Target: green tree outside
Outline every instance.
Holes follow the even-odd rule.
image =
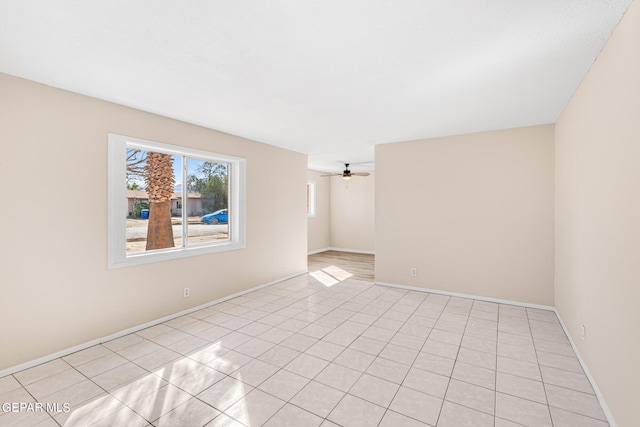
[[[204,162],[196,169],[196,173],[188,175],[187,188],[189,192],[200,193],[203,210],[209,213],[221,209],[228,208],[228,165],[222,163]]]

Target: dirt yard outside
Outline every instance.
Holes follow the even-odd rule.
[[[228,224],[221,224],[211,225],[202,223],[199,217],[188,217],[188,235],[187,242],[189,245],[227,240],[228,238]],[[133,219],[127,218],[126,225],[126,250],[127,254],[141,252],[146,251],[146,241],[148,220],[142,219]],[[182,218],[173,218],[172,221],[175,247],[182,247]]]

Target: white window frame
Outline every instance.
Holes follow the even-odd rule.
[[[246,247],[246,160],[241,158],[130,137],[109,133],[108,138],[108,269],[138,265],[218,252],[242,249]],[[131,254],[126,254],[126,214],[127,209],[126,188],[126,150],[127,146],[146,150],[216,162],[229,163],[229,240],[218,242],[204,243]],[[183,180],[183,198],[187,194],[186,180]],[[187,223],[183,221],[183,235]],[[183,209],[183,216],[188,213]]]
[[[308,206],[308,210],[307,214],[308,218],[316,218],[316,181],[310,180],[307,183],[308,201],[307,199]]]

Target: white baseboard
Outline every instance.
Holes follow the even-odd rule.
[[[107,336],[96,339],[68,348],[59,351],[0,371],[0,378],[56,359],[114,339],[148,328],[184,315],[206,308],[257,290],[276,284],[307,273],[305,271],[291,275],[242,291],[235,293],[213,301],[184,310],[152,321],[123,330]]]
[[[606,417],[610,427],[617,427],[617,424],[608,406],[605,401],[604,397],[597,386],[597,385],[581,355],[572,337],[558,312],[554,308],[554,311],[574,351],[593,389]]]
[[[353,253],[364,254],[375,255],[375,251],[373,250],[364,250],[345,248],[331,247],[330,250],[336,251]]]
[[[86,342],[0,371],[0,378],[68,355],[85,349],[138,331],[223,302],[237,297],[307,273],[306,271],[291,275],[242,291],[224,297],[204,304],[181,311],[107,336]],[[402,289],[457,297],[468,298],[484,301],[554,311],[586,375],[592,386],[598,400],[611,427],[617,427],[615,420],[603,396],[585,363],[561,317],[554,307],[479,296],[453,292],[376,281],[373,284]],[[370,253],[337,248],[327,248],[312,253],[319,253],[327,250],[331,250],[360,253]]]
[[[374,284],[384,286],[422,292],[439,294],[443,295],[475,299],[482,301],[513,305],[544,310],[553,311],[558,319],[589,381],[593,389],[606,417],[610,427],[618,427],[607,404],[594,379],[590,373],[573,340],[571,335],[565,325],[555,307],[550,306],[526,303],[515,301],[505,300],[472,295],[453,292],[431,289],[375,281]]]
[[[308,251],[308,255],[311,255],[327,251],[335,251],[344,252],[355,253],[364,254],[375,255],[375,251],[369,250],[350,249],[348,248],[329,247],[321,249],[320,249],[309,252]]]
[[[330,250],[332,250],[328,247],[323,248],[314,250],[308,252],[308,255],[311,255],[323,252]]]
[[[398,288],[403,289],[444,295],[458,297],[474,299],[482,301],[513,305],[531,308],[546,310],[555,312],[555,308],[551,306],[527,303],[515,301],[499,299],[467,294],[446,291],[426,288],[402,285],[390,283],[375,281],[374,284],[378,285]]]

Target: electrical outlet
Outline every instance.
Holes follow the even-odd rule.
[[[584,325],[581,325],[581,339],[584,340],[585,340],[586,336],[586,329]]]
[[[185,298],[190,296],[190,289],[189,287],[185,287],[183,291],[183,297],[185,297]]]
[[[415,268],[411,268],[411,275],[413,276],[417,276],[417,269]]]

